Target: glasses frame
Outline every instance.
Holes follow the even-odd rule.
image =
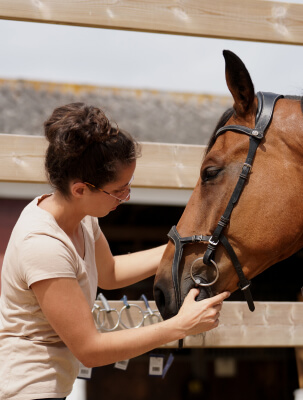
[[[114,198],[119,201],[120,204],[126,202],[130,199],[131,191],[131,186],[132,182],[134,179],[134,174],[126,186],[125,191],[128,191],[128,193],[126,197],[122,199],[100,188],[98,188],[94,185],[88,182],[83,182],[83,183],[96,189],[99,191],[104,193]]]

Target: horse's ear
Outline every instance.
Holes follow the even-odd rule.
[[[223,50],[223,55],[225,59],[226,69],[225,67],[226,78],[226,82],[229,89],[235,101],[234,108],[236,112],[239,116],[244,116],[251,112],[253,107],[255,95],[254,90],[254,86],[251,79],[250,75],[241,59],[231,51]]]

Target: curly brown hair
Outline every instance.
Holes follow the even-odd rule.
[[[72,103],[67,105],[56,108],[50,117],[44,124],[45,135],[49,143],[46,153],[45,166],[48,179],[51,185],[67,198],[70,194],[69,187],[71,180],[76,179],[93,184],[97,189],[108,183],[115,181],[119,172],[123,166],[129,165],[140,156],[140,147],[133,137],[125,131],[120,131],[117,125],[113,126],[103,111],[99,108],[80,103]]]

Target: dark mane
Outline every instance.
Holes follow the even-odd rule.
[[[301,105],[301,110],[303,114],[303,96],[287,95],[285,96],[283,96],[287,99],[293,100],[300,101]]]
[[[206,154],[210,151],[215,142],[215,135],[218,129],[219,129],[224,126],[234,113],[234,109],[232,107],[230,108],[229,108],[223,113],[218,122],[209,140],[207,147]],[[286,95],[285,98],[288,99],[293,100],[300,101],[301,105],[301,110],[303,114],[303,96]]]
[[[227,109],[220,118],[209,140],[207,147],[206,154],[210,151],[215,142],[215,135],[218,129],[219,129],[224,126],[234,113],[234,109],[232,107],[228,109]]]

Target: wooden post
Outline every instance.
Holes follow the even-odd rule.
[[[295,347],[296,358],[298,374],[299,388],[303,389],[303,347],[297,347],[296,349]]]
[[[295,349],[297,366],[298,374],[299,388],[302,389],[303,389],[303,347],[296,347]],[[298,298],[298,300],[302,302],[303,300],[303,294],[301,293]]]

